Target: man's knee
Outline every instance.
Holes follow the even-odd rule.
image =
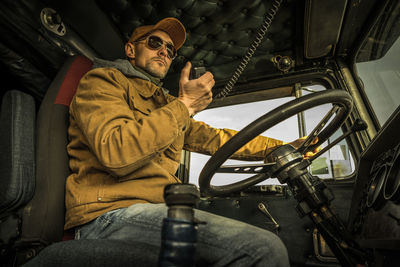
[[[289,266],[289,262],[288,253],[286,247],[281,239],[276,235],[268,232],[260,238],[256,244],[258,253],[261,258],[265,259],[265,262],[268,262],[268,266]]]

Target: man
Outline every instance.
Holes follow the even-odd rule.
[[[182,148],[211,155],[237,132],[232,130],[212,128],[191,118],[195,114],[208,106],[212,99],[213,76],[209,71],[196,80],[188,80],[191,64],[187,63],[181,73],[178,98],[170,96],[161,86],[160,79],[164,78],[179,48],[183,45],[186,35],[184,26],[175,18],[166,18],[154,25],[137,27],[124,49],[128,60],[106,61],[96,59],[94,68],[83,77],[70,107],[69,145],[70,165],[72,172],[66,183],[66,229],[76,228],[76,239],[117,239],[131,242],[133,254],[137,244],[145,243],[156,248],[160,246],[160,231],[162,220],[167,214],[167,209],[163,203],[163,190],[165,185],[180,182],[174,175],[179,165]],[[208,224],[199,226],[196,264],[210,266],[288,266],[288,259],[286,249],[278,237],[268,231],[226,218],[196,210],[196,217]],[[282,141],[264,137],[257,137],[235,153],[234,159],[259,160],[263,159],[268,149],[281,145]],[[149,262],[156,264],[157,258],[149,255]]]

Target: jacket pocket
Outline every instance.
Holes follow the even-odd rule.
[[[146,100],[142,99],[142,97],[138,95],[134,96],[131,96],[130,99],[130,103],[129,103],[132,110],[134,111],[135,115],[139,114],[148,116],[151,112],[151,108],[148,102],[150,100]]]

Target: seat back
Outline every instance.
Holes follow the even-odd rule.
[[[0,122],[0,262],[2,262],[2,258],[10,249],[14,240],[19,237],[19,223],[21,219],[21,212],[22,206],[28,202],[32,197],[35,187],[35,144],[34,140],[35,132],[35,102],[33,97],[20,91],[12,90],[5,93],[1,101]]]
[[[37,132],[36,139],[36,188],[32,199],[24,208],[22,220],[22,228],[20,242],[22,244],[36,243],[41,245],[45,245],[62,240],[65,215],[65,181],[70,173],[68,156],[67,152],[68,136],[67,134],[69,122],[69,105],[76,91],[77,86],[82,76],[92,68],[92,62],[88,59],[82,56],[76,56],[68,59],[58,73],[48,89],[38,112],[36,128]]]
[[[35,162],[34,153],[35,108],[35,103],[33,97],[20,91],[13,90],[5,93],[2,100],[0,118],[0,210],[0,214],[11,212],[27,202],[32,196],[34,189],[34,166]]]

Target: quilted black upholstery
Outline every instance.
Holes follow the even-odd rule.
[[[171,67],[170,73],[165,82],[167,87],[172,89],[177,85],[176,81],[181,69],[186,61],[190,60],[195,65],[204,66],[213,73],[216,79],[221,84],[230,77],[254,39],[259,28],[263,22],[264,16],[271,7],[273,0],[244,0],[240,1],[206,0],[147,0],[143,1],[127,0],[96,0],[100,6],[109,16],[127,40],[132,32],[137,26],[153,24],[165,17],[176,17],[184,24],[187,30],[187,39],[185,44],[178,52],[178,56]],[[283,3],[270,29],[246,70],[247,79],[278,72],[271,62],[271,57],[278,54],[283,55],[293,56],[295,24],[295,1],[289,0]]]

